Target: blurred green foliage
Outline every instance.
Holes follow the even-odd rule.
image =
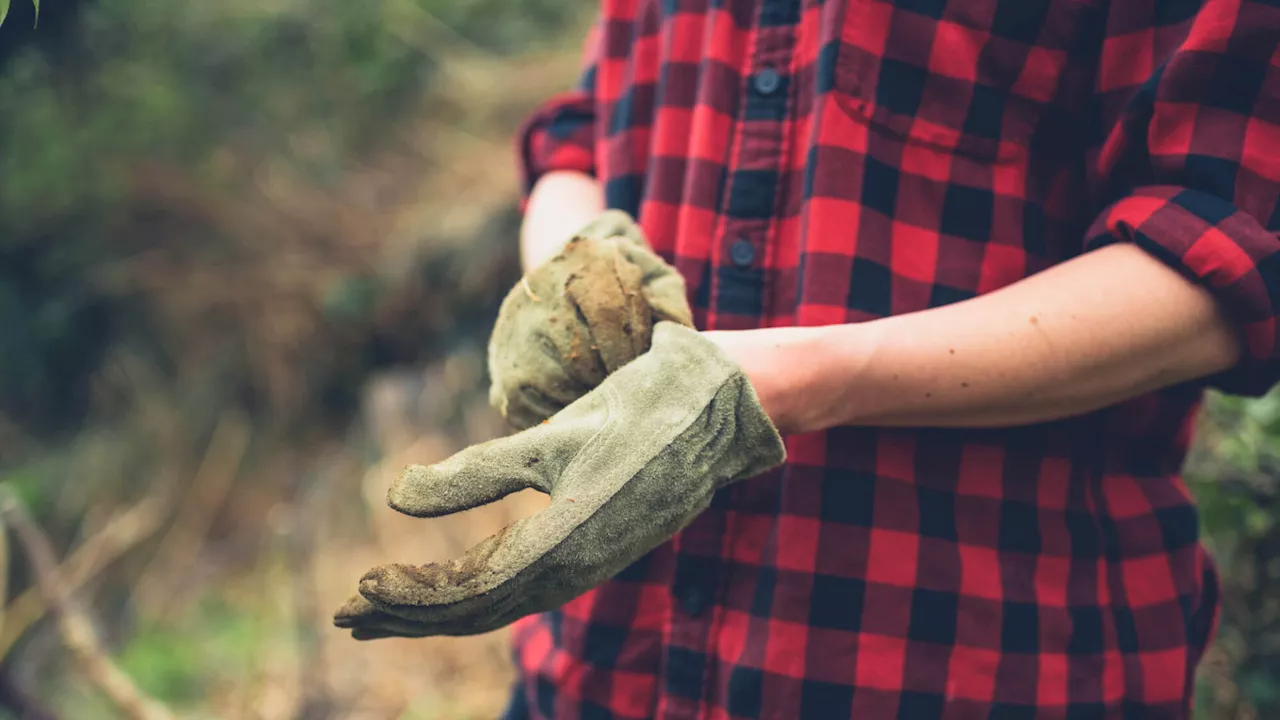
[[[318,181],[341,171],[408,106],[427,97],[437,58],[395,31],[406,16],[433,18],[470,46],[490,56],[527,48],[564,23],[582,3],[571,0],[473,0],[384,0],[356,3],[339,0],[298,0],[274,3],[240,0],[215,3],[181,0],[159,3],[120,0],[91,5],[82,15],[71,50],[63,58],[32,51],[11,59],[0,82],[0,104],[23,109],[0,118],[0,224],[6,247],[39,241],[39,229],[71,215],[106,212],[126,189],[126,172],[139,159],[164,159],[217,177],[214,151],[232,144],[260,149],[264,153],[293,148],[290,160],[307,166]],[[303,149],[303,141],[317,131],[326,137],[325,143]]]
[[[215,597],[205,597],[180,618],[163,622],[149,621],[134,629],[127,643],[113,659],[141,691],[165,705],[179,717],[195,719],[230,717],[225,710],[210,706],[210,699],[248,693],[273,681],[272,669],[264,665],[291,639],[272,618],[265,618],[255,609],[235,605]],[[44,693],[53,698],[49,708],[65,718],[110,718],[119,716],[119,712],[99,694],[81,685],[70,686],[54,684]]]
[[[8,15],[10,7],[10,0],[0,0],[0,24],[2,24]],[[39,7],[39,0],[32,0],[33,10],[38,15]]]
[[[0,480],[14,485],[62,556],[93,537],[109,513],[163,487],[181,498],[195,481],[213,429],[228,413],[249,415],[252,441],[247,462],[270,463],[317,440],[280,430],[287,420],[314,421],[337,396],[349,418],[361,384],[376,365],[445,352],[430,345],[436,331],[492,314],[505,283],[491,279],[515,266],[509,198],[478,198],[498,210],[464,233],[490,234],[490,243],[398,237],[393,262],[381,260],[387,228],[360,226],[360,221],[411,203],[438,150],[421,129],[443,116],[465,114],[456,84],[446,93],[449,69],[477,58],[488,72],[505,57],[552,44],[580,14],[587,0],[280,0],[166,0],[66,0],[42,9],[37,27],[32,5],[15,2],[0,34],[0,286]],[[129,598],[130,585],[146,568],[147,545],[138,547],[82,590],[123,668],[148,692],[185,709],[239,680],[270,639],[259,608],[206,603],[177,622],[157,622]],[[255,572],[267,526],[262,509],[289,500],[302,481],[287,472],[229,489],[226,514],[212,519],[209,533],[232,547],[208,562],[219,580],[234,570]],[[60,643],[47,621],[11,652],[0,671],[76,705],[66,717],[111,717],[94,691],[76,693],[77,672],[47,649]],[[10,596],[30,586],[29,568],[19,561],[9,568]],[[400,196],[383,200],[384,187],[402,180]],[[291,398],[285,419],[275,393]]]
[[[1207,682],[1200,685],[1205,718],[1280,717],[1280,528],[1275,521],[1280,510],[1280,389],[1261,398],[1250,399],[1214,394],[1209,397],[1201,414],[1197,443],[1187,461],[1186,477],[1198,501],[1204,533],[1219,567],[1222,585],[1222,607],[1217,646],[1229,666],[1230,684]]]
[[[224,190],[228,198],[262,173],[280,168],[318,187],[334,184],[360,165],[398,120],[432,102],[431,90],[442,58],[463,49],[492,58],[544,42],[585,4],[579,0],[383,0],[355,3],[340,0],[229,0],[225,2],[113,0],[109,2],[71,2],[45,11],[54,16],[59,41],[28,34],[21,48],[7,55],[0,77],[0,209],[0,371],[0,408],[41,433],[80,416],[88,402],[88,376],[99,366],[108,343],[122,333],[156,334],[137,298],[102,290],[100,274],[173,238],[141,232],[131,204],[139,174],[151,167],[180,168],[182,180],[214,194]],[[369,293],[357,284],[333,296],[336,310],[358,309]],[[209,262],[218,262],[217,243],[207,229],[189,228],[184,243],[208,247]],[[74,12],[74,21],[58,26],[56,14]],[[413,27],[432,28],[438,37],[414,35]]]
[[[143,691],[175,708],[190,706],[210,696],[219,686],[232,684],[243,679],[247,669],[260,665],[255,660],[272,640],[281,641],[280,632],[274,638],[270,627],[251,614],[213,598],[206,598],[180,623],[150,621],[135,630],[117,661]]]

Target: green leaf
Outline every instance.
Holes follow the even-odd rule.
[[[10,5],[10,0],[0,0],[0,24],[2,24],[7,16]],[[35,11],[35,26],[38,27],[39,8],[40,10],[39,0],[32,0]]]

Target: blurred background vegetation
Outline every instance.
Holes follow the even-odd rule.
[[[589,3],[582,0],[278,0],[57,1],[41,7],[38,28],[28,0],[15,0],[0,30],[0,423],[0,481],[17,492],[53,545],[63,583],[73,590],[111,657],[140,688],[186,718],[491,718],[505,699],[510,667],[502,637],[361,645],[332,629],[330,617],[368,566],[389,560],[446,559],[538,505],[523,495],[426,528],[385,508],[389,476],[409,461],[431,461],[503,430],[485,401],[483,347],[501,295],[519,278],[513,129],[535,103],[573,82]],[[0,591],[9,601],[0,623],[0,706],[78,719],[119,716],[76,661],[33,583],[32,569],[11,539],[0,568]]]
[[[573,81],[590,0],[167,0],[63,1],[42,6],[37,29],[31,5],[16,0],[0,31],[0,441],[0,482],[17,493],[51,543],[60,582],[74,593],[111,658],[142,691],[191,718],[489,718],[503,705],[510,673],[503,636],[358,644],[330,628],[330,614],[366,567],[389,559],[420,562],[454,556],[541,501],[526,494],[425,526],[387,510],[383,498],[391,474],[408,462],[430,462],[503,430],[485,401],[484,344],[501,294],[518,278],[513,130],[530,107]],[[1200,677],[1200,716],[1207,718],[1280,717],[1280,530],[1274,526],[1280,471],[1280,397],[1249,402],[1214,396],[1187,473],[1202,501],[1205,527],[1224,572],[1224,627]],[[61,636],[22,551],[0,542],[0,717],[112,718],[119,715]]]

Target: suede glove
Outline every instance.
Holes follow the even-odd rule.
[[[391,564],[375,567],[361,579],[358,592],[335,614],[335,624],[360,639],[400,636],[473,635],[501,628],[526,615],[551,610],[607,580],[667,540],[704,510],[719,488],[778,466],[785,460],[785,446],[742,370],[715,344],[680,323],[661,321],[655,326],[650,348],[544,423],[512,435],[470,447],[433,466],[409,466],[389,489],[389,505],[398,511],[416,517],[436,517],[480,506],[522,489],[535,488],[550,495],[551,502],[543,512],[516,522],[450,562],[422,565]]]
[[[694,326],[683,279],[677,271],[652,251],[640,228],[623,211],[609,210],[575,234],[562,251],[525,275],[505,296],[489,341],[490,402],[514,429],[525,429],[541,422],[599,384],[607,376],[649,348],[654,323],[663,320]]]

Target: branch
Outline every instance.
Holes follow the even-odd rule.
[[[101,530],[86,540],[64,561],[57,574],[68,592],[74,592],[131,549],[151,536],[162,524],[172,504],[172,492],[159,492],[112,517]],[[29,587],[0,611],[0,659],[6,658],[13,646],[31,626],[43,616],[47,609],[38,587]],[[0,546],[5,539],[0,534]]]
[[[205,539],[235,480],[251,436],[248,422],[234,413],[220,419],[175,519],[158,546],[157,554],[144,569],[134,588],[134,595],[150,607],[153,616],[164,618],[176,610],[179,585],[187,580],[187,573],[197,562]]]
[[[327,684],[324,648],[316,628],[328,625],[330,614],[318,606],[316,594],[316,551],[318,528],[333,487],[332,473],[323,469],[314,476],[304,477],[295,489],[295,501],[291,507],[285,527],[285,559],[291,580],[292,602],[296,609],[295,629],[300,658],[298,677],[302,698],[293,720],[324,720],[338,715],[338,708]]]
[[[57,578],[57,561],[48,540],[27,513],[22,504],[9,486],[0,484],[0,515],[12,530],[27,556],[39,587],[59,623],[65,643],[74,654],[84,673],[124,713],[133,720],[173,720],[174,716],[168,709],[142,693],[127,675],[116,666],[103,649],[90,623],[67,590]]]

